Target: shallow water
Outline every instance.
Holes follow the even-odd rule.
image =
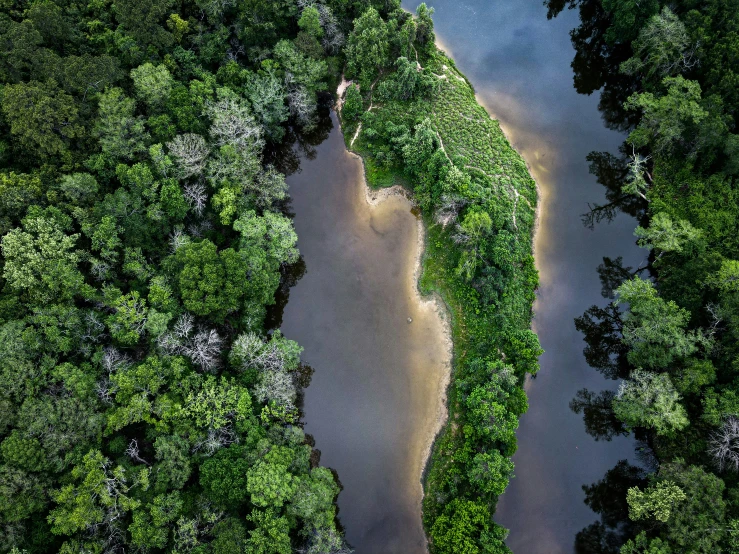
[[[315,369],[310,387],[306,388],[304,405],[306,432],[314,436],[322,464],[336,469],[344,489],[339,496],[339,518],[357,554],[411,554],[427,552],[420,516],[421,489],[420,478],[426,456],[425,452],[436,431],[442,405],[440,400],[449,357],[444,325],[432,302],[420,302],[413,277],[418,244],[419,223],[406,199],[394,196],[373,207],[367,203],[361,161],[347,152],[335,117],[332,113],[334,126],[327,140],[317,147],[314,159],[301,159],[300,172],[288,177],[299,247],[308,271],[291,291],[280,327],[285,335],[304,346],[303,360]]]
[[[584,503],[583,485],[596,481],[620,459],[633,457],[633,442],[625,437],[598,443],[585,432],[582,417],[569,410],[569,403],[579,389],[586,387],[597,392],[615,385],[588,366],[582,354],[584,344],[572,321],[593,304],[605,305],[596,269],[603,256],[623,256],[625,265],[638,266],[645,255],[634,243],[635,220],[622,215],[609,225],[603,223],[592,232],[583,226],[579,215],[586,211],[588,202],[603,202],[604,190],[589,173],[586,155],[593,150],[616,152],[624,136],[605,128],[597,108],[598,95],[581,96],[573,89],[571,63],[574,53],[568,32],[578,24],[577,11],[568,11],[548,22],[542,0],[439,0],[426,2],[436,10],[434,18],[438,42],[475,86],[480,102],[498,119],[515,148],[524,156],[540,186],[541,218],[535,246],[541,285],[536,306],[534,327],[546,352],[540,359],[541,372],[527,384],[530,406],[518,430],[519,450],[514,457],[516,477],[498,504],[496,520],[511,530],[507,543],[516,554],[553,554],[574,552],[575,533],[598,518]],[[413,11],[420,2],[404,0],[403,7]]]

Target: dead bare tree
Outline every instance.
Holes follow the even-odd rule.
[[[316,99],[302,86],[288,86],[289,90],[288,97],[288,106],[291,114],[302,127],[310,128],[315,122],[315,114],[317,107]],[[286,81],[291,80],[291,76],[286,75]]]
[[[132,439],[124,453],[132,460],[147,465],[151,465],[147,461],[142,458],[141,459],[139,447],[136,439]]]
[[[181,229],[175,229],[170,237],[169,243],[170,245],[170,252],[174,253],[182,247],[185,246],[191,242],[190,237]]]
[[[203,213],[207,205],[208,198],[205,186],[201,182],[188,184],[184,188],[184,195],[186,200],[193,210],[198,216],[202,216]]]
[[[215,329],[195,328],[193,317],[189,314],[183,314],[177,321],[172,330],[164,333],[158,339],[158,346],[166,353],[170,355],[183,355],[191,359],[194,364],[199,365],[202,371],[214,372],[220,364],[220,356],[223,345],[222,339]]]
[[[210,103],[207,107],[207,111],[212,120],[210,132],[217,146],[231,145],[240,148],[255,149],[261,151],[264,145],[262,126],[257,122],[246,104],[233,98],[222,98],[217,101]]]
[[[709,441],[708,452],[714,459],[714,461],[720,470],[728,469],[739,473],[739,418],[733,414],[725,418],[719,430],[713,433]]]

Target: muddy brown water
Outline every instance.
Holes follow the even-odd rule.
[[[321,463],[337,470],[344,489],[339,496],[340,520],[357,554],[412,554],[426,552],[426,543],[420,519],[421,477],[427,450],[443,415],[442,395],[450,356],[444,321],[434,302],[419,298],[414,276],[422,229],[409,201],[394,195],[383,200],[367,198],[361,160],[347,152],[334,114],[334,126],[327,139],[317,147],[314,159],[301,159],[301,171],[288,178],[300,249],[307,271],[290,293],[281,328],[286,337],[297,341],[305,348],[302,359],[314,368],[313,380],[304,395],[305,431],[313,435],[322,454]]]

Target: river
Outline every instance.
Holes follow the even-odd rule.
[[[367,201],[361,160],[346,151],[336,117],[332,112],[333,127],[326,140],[316,147],[313,159],[301,158],[300,171],[288,177],[299,247],[307,271],[291,291],[280,330],[305,348],[302,359],[316,370],[303,400],[307,434],[312,434],[322,455],[321,464],[336,469],[344,488],[339,497],[340,520],[357,554],[413,554],[427,552],[420,514],[422,496],[421,477],[428,448],[437,431],[444,412],[443,395],[450,357],[446,329],[434,302],[420,300],[414,278],[420,226],[408,200],[394,195],[372,206]]]
[[[624,256],[625,265],[638,266],[645,255],[633,244],[634,219],[622,215],[589,231],[579,217],[592,202],[603,202],[604,190],[589,173],[586,156],[592,149],[616,152],[624,136],[605,128],[598,111],[598,97],[578,95],[572,85],[570,30],[579,23],[575,11],[548,22],[542,0],[440,0],[433,3],[438,44],[449,53],[477,89],[479,100],[501,124],[515,148],[525,157],[540,188],[541,213],[535,248],[541,283],[533,323],[545,351],[538,376],[526,383],[531,407],[520,423],[515,478],[499,502],[496,520],[511,530],[507,543],[516,554],[572,553],[577,532],[598,518],[584,502],[583,486],[598,480],[621,459],[633,457],[634,441],[621,437],[599,442],[586,433],[582,418],[568,407],[578,390],[587,387],[595,392],[615,386],[586,364],[583,354],[584,341],[572,322],[592,304],[605,305],[596,269],[603,256]],[[306,389],[304,407],[306,426],[322,453],[321,463],[337,470],[344,488],[339,497],[339,518],[357,554],[413,554],[427,551],[420,520],[420,476],[429,440],[437,428],[448,354],[443,323],[433,306],[418,299],[413,276],[420,227],[406,200],[394,197],[372,208],[366,201],[360,162],[346,152],[334,115],[332,131],[311,157],[302,157],[299,171],[288,178],[300,248],[307,271],[291,291],[280,329],[306,348],[302,359],[315,368],[311,386]],[[403,1],[403,7],[413,10],[419,2]]]
[[[583,96],[574,91],[571,64],[574,54],[569,32],[579,24],[577,11],[567,11],[549,22],[543,0],[436,0],[428,4],[436,9],[434,17],[438,45],[452,56],[476,89],[480,101],[501,124],[513,146],[523,155],[540,187],[541,219],[534,246],[541,284],[535,308],[534,328],[544,349],[539,375],[527,383],[530,409],[522,418],[518,433],[519,448],[514,458],[516,476],[499,502],[495,520],[511,530],[507,543],[515,554],[554,554],[574,552],[575,534],[598,518],[585,504],[582,487],[598,480],[621,459],[634,457],[634,440],[622,437],[597,442],[585,432],[582,416],[572,412],[568,405],[580,388],[598,391],[615,386],[586,364],[583,354],[584,343],[572,320],[594,304],[605,305],[596,269],[604,256],[623,256],[625,265],[639,266],[646,252],[635,246],[633,218],[621,214],[611,224],[601,223],[591,231],[580,222],[590,203],[604,203],[604,189],[589,172],[586,155],[594,150],[616,153],[625,136],[605,128],[598,107],[598,94]],[[402,7],[413,11],[419,3],[405,0]]]

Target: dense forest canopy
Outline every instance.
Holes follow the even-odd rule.
[[[608,205],[594,206],[584,218],[588,225],[613,218],[620,209],[640,219],[635,234],[639,245],[648,250],[648,258],[639,268],[623,267],[621,259],[605,258],[599,269],[605,296],[616,299],[607,308],[591,307],[575,324],[585,335],[588,362],[609,377],[623,380],[617,393],[581,391],[571,407],[584,415],[588,431],[601,441],[632,431],[639,440],[642,468],[621,462],[598,483],[586,488],[586,501],[602,518],[578,534],[577,547],[580,552],[665,554],[675,552],[735,552],[739,546],[739,378],[738,230],[739,118],[739,3],[733,0],[626,1],[606,0],[549,0],[549,15],[554,16],[566,8],[578,8],[582,24],[573,31],[575,87],[587,95],[601,88],[600,106],[607,125],[629,132],[620,157],[602,153],[590,154],[591,170],[608,189]]]
[[[285,213],[287,190],[284,175],[264,160],[284,142],[316,125],[320,96],[339,76],[346,33],[357,15],[373,5],[383,13],[398,6],[394,2],[361,0],[114,0],[11,0],[0,3],[0,388],[0,552],[67,552],[330,553],[349,552],[336,523],[337,478],[320,463],[300,423],[300,390],[310,370],[300,363],[301,346],[264,327],[266,311],[299,255],[292,223]]]

